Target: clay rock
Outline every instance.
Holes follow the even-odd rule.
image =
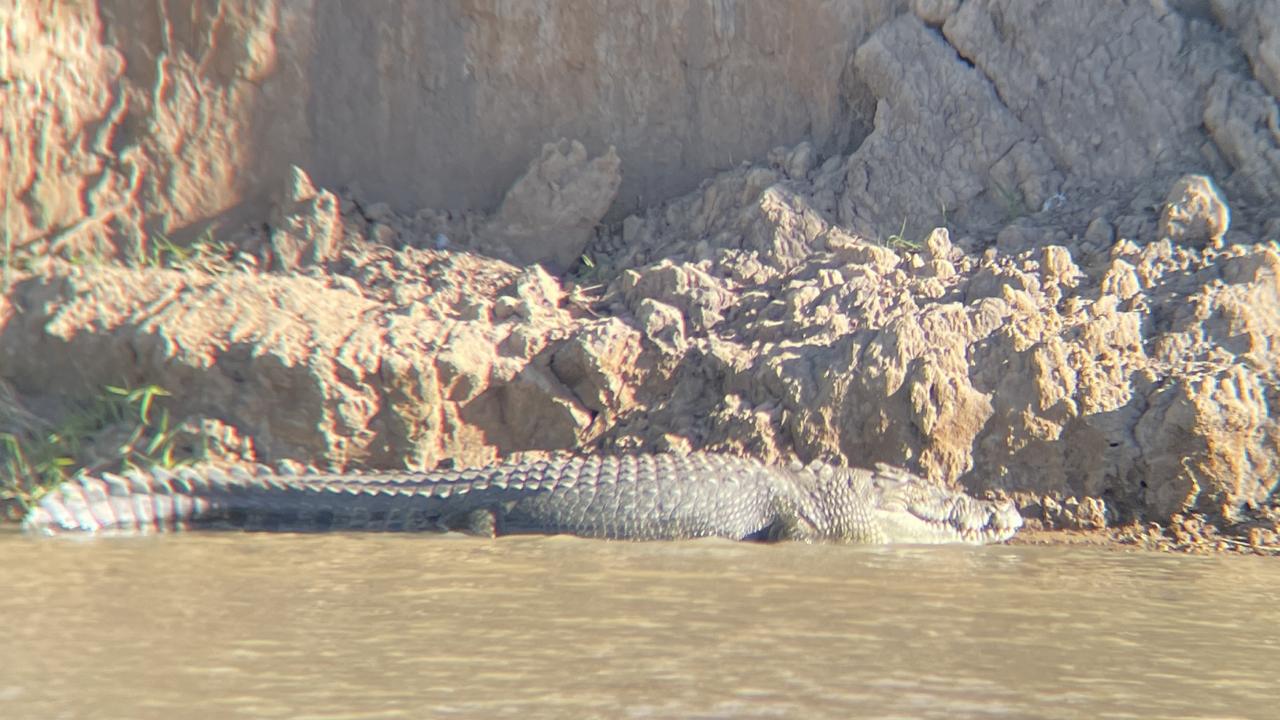
[[[1260,371],[1274,373],[1280,366],[1280,255],[1272,248],[1253,248],[1251,252],[1223,259],[1220,265],[1223,285],[1216,284],[1195,294],[1174,313],[1171,330],[1184,338],[1185,343],[1197,356],[1210,359],[1224,351],[1235,355]]]
[[[804,179],[813,169],[816,158],[812,144],[806,141],[798,144],[787,156],[784,166],[785,171],[789,177],[796,179]]]
[[[300,168],[293,166],[284,199],[277,208],[270,235],[271,265],[278,270],[296,270],[303,267],[322,264],[335,258],[341,247],[343,228],[339,201],[334,194],[326,190],[317,190],[308,175]]]
[[[591,413],[578,402],[564,385],[557,381],[545,368],[531,365],[527,367],[511,380],[492,389],[500,422],[481,424],[487,438],[503,455],[518,451],[539,450],[557,450],[575,447],[581,443],[592,419]]]
[[[465,403],[473,399],[485,388],[494,360],[492,346],[479,337],[472,335],[455,334],[447,345],[439,350],[434,359],[435,373],[441,395],[449,401]]]
[[[911,7],[913,13],[929,26],[940,26],[957,9],[960,4],[959,0],[912,0]]]
[[[1083,274],[1073,261],[1070,251],[1066,248],[1061,246],[1048,246],[1041,249],[1039,267],[1042,282],[1046,285],[1054,284],[1068,286],[1075,286]]]
[[[641,359],[643,351],[640,333],[620,320],[611,318],[594,323],[582,329],[558,348],[551,359],[551,370],[560,381],[570,388],[584,406],[595,412],[606,414],[602,421],[609,422],[636,404],[636,387],[641,381],[643,363]]]
[[[604,155],[589,160],[584,145],[576,141],[562,141],[544,144],[541,154],[507,192],[499,210],[482,231],[486,239],[504,244],[522,263],[544,263],[556,270],[567,270],[577,261],[592,236],[595,226],[602,220],[612,203],[622,179],[618,155],[612,145]]]
[[[1273,129],[1276,123],[1277,109],[1276,100],[1256,81],[1224,71],[1218,74],[1208,91],[1203,114],[1203,123],[1214,143],[1234,168],[1232,178],[1236,179],[1256,197],[1273,202],[1277,199],[1280,186],[1280,140]]]
[[[90,7],[62,6],[58,7],[9,2],[0,10],[6,30],[0,49],[7,59],[0,87],[0,106],[4,106],[3,144],[0,148],[0,176],[6,199],[2,215],[6,248],[18,249],[28,240],[58,230],[80,229],[67,241],[80,246],[90,245],[107,235],[104,220],[125,221],[135,228],[132,251],[141,255],[142,232],[136,231],[145,214],[138,205],[151,197],[138,189],[147,158],[135,146],[121,147],[117,158],[99,146],[100,138],[118,138],[129,121],[127,109],[134,103],[113,90],[125,73],[126,59],[117,49],[98,42],[105,29]],[[73,92],[49,92],[49,88],[75,87]]]
[[[974,65],[973,73],[988,79],[999,99],[993,104],[1016,117],[1019,126],[1053,161],[1050,166],[1070,176],[1088,177],[1092,183],[1149,178],[1153,168],[1170,169],[1198,163],[1204,91],[1222,61],[1190,50],[1195,41],[1186,18],[1157,3],[1018,2],[980,0],[963,3],[945,22],[942,33],[959,54]],[[1029,192],[1019,184],[1034,181],[1030,175],[1020,175],[1012,185],[1020,188],[1029,208],[1037,208],[1056,191],[1045,185],[1046,193]],[[983,139],[990,129],[980,125]]]
[[[772,185],[761,192],[753,210],[759,213],[758,218],[745,223],[746,233],[743,247],[756,250],[763,261],[781,270],[788,270],[802,264],[813,251],[814,242],[829,230],[830,226],[817,212],[810,208],[808,200],[779,185]]]
[[[771,168],[782,170],[785,176],[793,180],[805,180],[816,164],[816,153],[811,142],[806,141],[800,143],[793,147],[779,146],[772,149],[768,154],[767,160]]]
[[[827,235],[827,246],[845,262],[864,266],[880,275],[892,272],[903,261],[899,255],[889,248],[869,243],[837,230]]]
[[[1108,523],[1106,503],[1103,499],[1092,497],[1079,498],[1072,496],[1060,501],[1050,496],[1044,496],[1040,502],[1042,520],[1050,529],[1095,530],[1105,528]]]
[[[1274,385],[1242,365],[1219,366],[1187,371],[1170,380],[1147,399],[1148,407],[1134,429],[1135,438],[1143,450],[1146,465],[1144,501],[1152,516],[1164,518],[1191,509],[1218,514],[1222,509],[1263,502],[1275,490],[1280,463],[1275,453],[1258,450],[1280,446],[1280,424],[1268,411],[1268,393],[1275,393]]]
[[[559,282],[541,267],[532,267],[525,270],[516,278],[515,289],[518,297],[530,306],[552,311],[559,307],[564,295],[564,291]]]
[[[1280,97],[1280,0],[1263,0],[1259,2],[1243,3],[1233,0],[1211,0],[1213,11],[1223,26],[1238,34],[1240,43],[1249,58],[1255,77],[1264,85],[1273,96]]]
[[[1087,248],[1096,251],[1111,246],[1115,239],[1115,229],[1106,219],[1099,217],[1093,219],[1086,228],[1084,239]]]
[[[848,159],[845,194],[839,200],[839,220],[866,237],[884,237],[908,220],[907,234],[919,235],[928,227],[942,225],[944,208],[962,207],[998,184],[1029,206],[1037,206],[1056,191],[1061,179],[1055,172],[1053,162],[1032,133],[1000,99],[987,76],[959,60],[955,49],[914,15],[903,15],[879,28],[857,51],[854,64],[877,98],[873,132]]]
[[[1114,258],[1101,280],[1101,293],[1114,295],[1122,300],[1127,300],[1137,295],[1142,289],[1135,269],[1133,265],[1120,258]]]
[[[673,308],[683,317],[687,317],[696,330],[704,332],[722,320],[723,313],[734,301],[734,296],[724,286],[722,281],[691,265],[664,261],[639,271],[626,271],[621,278],[620,286],[629,305],[639,317],[643,300],[651,299]]]
[[[669,354],[678,354],[686,348],[686,337],[684,316],[678,308],[649,298],[640,301],[636,314],[646,336],[663,351]]]
[[[1224,198],[1211,178],[1203,175],[1185,175],[1175,182],[1168,194],[1160,220],[1159,231],[1161,236],[1180,244],[1196,247],[1212,246],[1219,249],[1222,245],[1222,239],[1230,224],[1230,211]]]
[[[534,323],[535,325],[559,322],[566,317],[560,307],[565,293],[558,280],[538,264],[524,268],[515,278],[511,285],[503,290],[495,306],[494,318],[499,320],[514,317]]]

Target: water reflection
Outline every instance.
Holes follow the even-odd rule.
[[[1276,693],[1264,657],[1280,657],[1280,565],[1257,557],[1202,558],[1044,547],[898,548],[737,544],[719,541],[635,544],[524,536],[491,541],[459,537],[206,535],[68,542],[0,536],[0,604],[9,628],[0,653],[0,703],[15,710],[4,717],[851,717],[1270,717]]]

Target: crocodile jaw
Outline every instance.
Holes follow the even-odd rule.
[[[982,544],[1002,542],[1012,537],[1023,524],[1023,518],[1012,502],[978,500],[963,494],[939,492],[934,496],[903,503],[893,503],[875,508],[873,514],[886,542],[928,544],[951,543]]]

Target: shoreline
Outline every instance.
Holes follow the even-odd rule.
[[[1187,521],[1199,529],[1194,532],[1171,530],[1175,526],[1153,523],[1094,529],[1049,529],[1034,526],[1040,521],[1030,520],[1031,526],[1020,529],[1015,536],[999,545],[1038,547],[1082,547],[1119,552],[1151,552],[1165,554],[1219,555],[1249,555],[1263,557],[1280,557],[1280,543],[1274,530],[1268,535],[1254,534],[1252,543],[1248,533],[1233,533],[1202,522]],[[22,536],[21,517],[14,514],[11,507],[0,513],[0,535]],[[224,531],[191,531],[196,534],[215,532],[253,535],[266,533],[228,530]]]

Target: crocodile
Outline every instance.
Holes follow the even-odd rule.
[[[862,543],[984,543],[1008,540],[1023,523],[1017,509],[1008,501],[986,501],[934,485],[902,469],[880,464],[869,470],[821,464],[770,465],[751,459],[711,453],[603,456],[572,456],[530,461],[509,461],[480,468],[366,473],[274,472],[264,467],[153,469],[75,478],[45,495],[26,513],[24,530],[38,534],[87,533],[140,534],[202,528],[259,531],[459,531],[488,536],[522,533],[565,534],[597,538],[648,540],[718,537],[740,540],[787,540]]]

